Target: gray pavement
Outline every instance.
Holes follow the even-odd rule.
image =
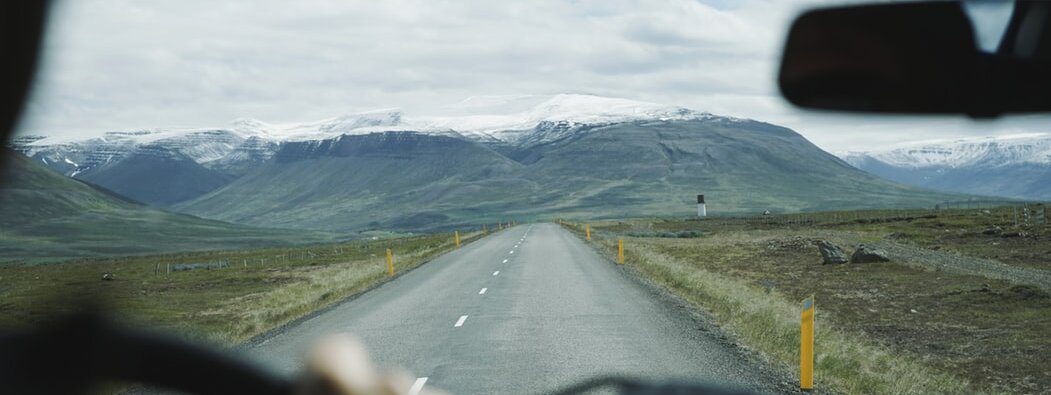
[[[302,355],[318,337],[335,332],[350,332],[362,340],[380,366],[403,368],[426,380],[424,385],[456,394],[536,394],[549,392],[596,376],[617,375],[659,380],[683,380],[731,385],[763,393],[778,393],[790,390],[774,370],[725,341],[716,330],[668,296],[634,277],[631,273],[599,256],[580,240],[555,224],[532,224],[506,229],[438,258],[363,295],[288,328],[244,350],[252,358],[280,373],[295,374],[300,368]]]

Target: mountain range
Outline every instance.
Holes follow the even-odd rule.
[[[587,95],[524,96],[475,97],[445,108],[439,116],[408,116],[399,110],[370,111],[309,123],[277,124],[242,118],[223,128],[164,129],[112,132],[88,138],[23,136],[12,143],[15,149],[62,174],[97,185],[148,205],[211,219],[265,227],[359,231],[369,229],[417,230],[471,226],[514,218],[521,220],[551,217],[687,216],[694,212],[694,195],[706,193],[710,213],[717,215],[872,207],[924,207],[962,196],[893,183],[859,170],[817,147],[792,130],[763,122],[719,116],[674,106]]]
[[[948,141],[935,141],[912,144],[894,149],[869,152],[849,152],[839,155],[847,162],[858,168],[884,178],[905,184],[951,192],[1044,201],[1051,200],[1051,134],[1043,133],[960,139]]]

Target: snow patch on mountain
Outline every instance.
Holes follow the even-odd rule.
[[[947,167],[951,168],[977,166],[991,167],[1024,164],[1051,165],[1051,133],[1027,133],[1021,134],[947,140],[937,140],[918,142],[888,150],[861,152],[847,152],[839,155],[842,159],[856,166],[868,157],[892,166],[904,168]]]
[[[311,122],[303,123],[273,124],[254,119],[244,118],[235,120],[232,125],[232,130],[246,137],[256,137],[268,140],[279,141],[303,141],[328,139],[344,134],[357,134],[367,131],[397,129],[402,126],[402,112],[397,109],[387,109],[363,112]]]
[[[575,94],[561,94],[552,96],[531,95],[489,96],[470,97],[459,103],[441,108],[442,115],[429,115],[407,116],[397,109],[371,111],[314,122],[298,124],[270,124],[256,120],[235,120],[234,129],[245,135],[252,135],[279,141],[303,141],[329,139],[344,135],[352,135],[391,131],[409,131],[423,133],[456,133],[470,138],[510,142],[516,140],[525,132],[533,130],[548,123],[560,123],[574,125],[598,125],[641,120],[673,120],[706,118],[712,115],[680,107],[625,99]]]
[[[599,125],[642,120],[676,120],[711,118],[711,114],[703,113],[680,107],[626,99],[574,94],[560,94],[548,98],[520,112],[502,112],[540,98],[536,97],[513,96],[501,101],[498,97],[470,98],[462,102],[462,107],[474,109],[481,114],[435,117],[430,119],[426,129],[435,130],[448,129],[457,131],[469,136],[489,137],[508,142],[516,140],[522,136],[522,132],[536,129],[547,124],[580,125]]]
[[[103,144],[146,144],[209,132],[225,132],[241,140],[254,137],[272,141],[304,141],[330,139],[345,134],[351,135],[390,131],[411,131],[423,133],[458,133],[467,137],[486,139],[511,140],[546,123],[566,123],[572,125],[597,125],[642,120],[675,120],[708,118],[713,115],[680,107],[633,100],[580,94],[560,94],[551,96],[536,95],[486,96],[470,97],[459,103],[441,108],[442,115],[405,116],[400,109],[386,109],[363,112],[312,122],[279,124],[248,118],[239,118],[226,128],[177,128],[106,132],[100,136],[87,139],[62,135],[50,136],[25,143],[30,147],[52,146],[94,140]],[[216,151],[204,161],[222,156]],[[227,152],[233,148],[222,147]]]

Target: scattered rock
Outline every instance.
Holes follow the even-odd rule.
[[[903,240],[910,239],[910,238],[907,234],[900,232],[893,232],[889,234],[888,233],[887,238],[899,240]]]
[[[839,247],[825,240],[816,240],[812,243],[817,246],[823,258],[823,264],[843,264],[848,262],[848,259],[844,251]]]
[[[812,243],[811,239],[800,237],[795,237],[770,240],[767,244],[767,249],[773,251],[793,250],[798,251],[806,250]]]
[[[910,309],[910,313],[917,313],[919,312],[915,309]]]
[[[867,247],[863,244],[858,246],[854,253],[851,255],[850,262],[855,263],[887,262],[891,260],[884,251]]]
[[[1013,232],[1003,232],[1001,236],[1005,238],[1020,237],[1027,237],[1028,235],[1026,232],[1022,231],[1015,231]]]
[[[760,282],[766,293],[769,293],[776,288],[776,284],[774,281],[768,280],[764,280]]]
[[[1003,233],[1003,229],[998,226],[993,226],[995,227],[988,228],[982,231],[982,234],[987,235],[999,235]]]
[[[1051,298],[1051,294],[1035,286],[1024,284],[1022,285],[1018,285],[1012,286],[1009,290],[1013,295],[1023,300],[1046,299]]]
[[[112,281],[114,278],[113,274],[111,273],[104,273],[101,279],[104,281]]]

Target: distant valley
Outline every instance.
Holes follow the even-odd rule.
[[[74,257],[146,254],[302,244],[336,240],[339,236],[325,233],[256,228],[159,210],[127,199],[112,192],[53,172],[41,164],[0,147],[4,152],[5,163],[0,168],[0,263],[13,260],[22,262]]]

